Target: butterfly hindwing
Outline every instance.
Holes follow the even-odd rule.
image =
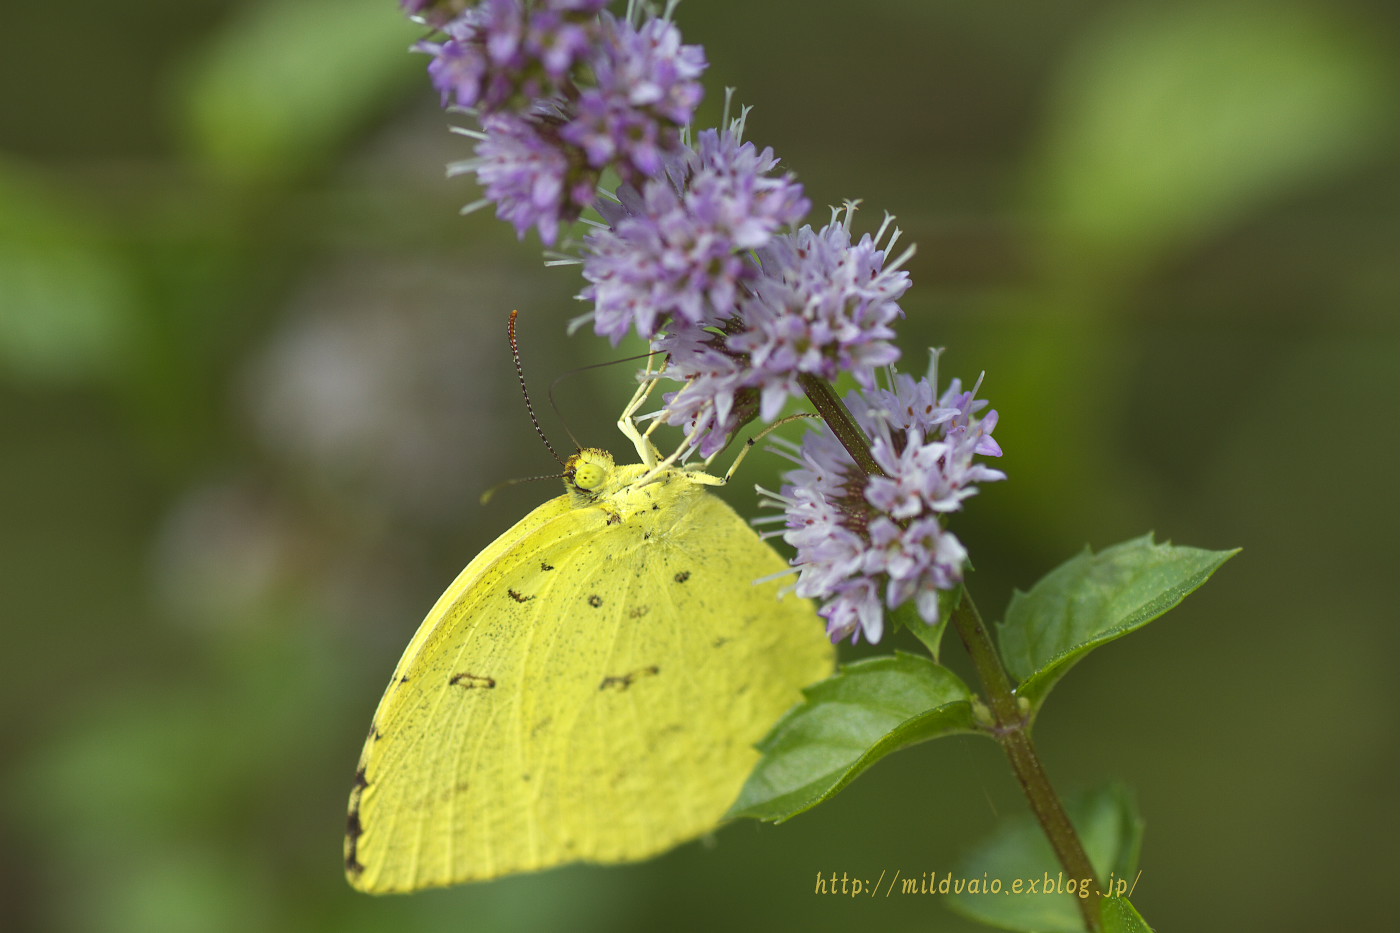
[[[376,715],[352,799],[348,862],[351,880],[364,890],[391,891],[482,879],[574,861],[615,862],[645,858],[715,828],[758,756],[751,747],[800,695],[799,688],[830,673],[833,656],[807,600],[776,598],[777,582],[754,587],[751,580],[782,571],[787,564],[727,505],[677,469],[646,485],[588,505],[566,496],[546,503],[491,545],[456,580],[415,635]]]

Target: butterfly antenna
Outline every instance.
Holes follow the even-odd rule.
[[[513,478],[501,482],[483,492],[479,498],[479,503],[484,506],[488,504],[497,492],[507,487],[524,483],[545,480],[557,480],[563,478],[563,473],[521,478]]]
[[[509,339],[514,363],[522,393],[531,420],[537,434],[551,454],[562,467],[566,462],[558,454],[546,436],[535,413],[527,388],[520,356],[516,332],[516,321],[518,314],[518,310],[512,310],[509,317],[508,327]],[[483,502],[494,493],[495,487],[485,495]]]

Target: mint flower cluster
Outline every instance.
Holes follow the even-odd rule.
[[[802,396],[801,377],[831,379],[850,372],[865,386],[873,386],[875,372],[898,359],[892,323],[903,314],[896,301],[910,284],[898,262],[885,265],[886,250],[899,234],[886,228],[853,242],[849,227],[854,211],[848,207],[822,229],[792,229],[810,207],[791,174],[776,175],[773,152],[741,140],[742,120],[721,131],[700,132],[695,144],[668,160],[667,171],[638,188],[622,186],[618,203],[598,207],[609,225],[585,236],[582,275],[591,283],[580,296],[593,303],[594,330],[616,342],[631,331],[648,340],[668,361],[663,375],[683,387],[664,396],[666,422],[684,427],[703,457],[719,452],[741,426],[756,417],[771,422],[792,396]]]
[[[783,538],[797,549],[798,595],[819,599],[832,640],[863,635],[872,643],[881,640],[885,608],[893,610],[911,601],[922,619],[931,625],[940,621],[938,593],[960,585],[968,553],[955,535],[944,527],[944,518],[977,491],[976,483],[1005,479],[1005,474],[974,459],[978,456],[1001,456],[1002,450],[992,436],[999,416],[994,410],[978,417],[988,402],[976,399],[977,386],[965,392],[957,378],[938,396],[936,350],[925,379],[887,370],[886,387],[846,395],[846,405],[871,440],[870,451],[883,474],[869,475],[857,469],[849,454],[826,426],[808,432],[801,445],[786,444],[782,452],[799,467],[786,473],[780,493],[765,492],[768,505],[782,508]]]
[[[798,593],[822,599],[831,636],[881,638],[883,611],[913,601],[926,622],[938,620],[937,592],[959,585],[967,553],[942,523],[981,482],[1004,477],[972,459],[1002,452],[991,437],[997,416],[955,382],[937,397],[934,375],[918,381],[890,370],[899,357],[894,328],[910,278],[902,267],[913,250],[890,257],[900,234],[888,216],[875,234],[853,234],[854,203],[833,211],[827,225],[801,225],[811,207],[794,175],[781,171],[773,151],[743,140],[747,111],[718,129],[691,130],[692,117],[702,97],[703,49],[685,45],[668,15],[650,16],[634,1],[623,19],[606,12],[607,0],[402,0],[412,17],[442,32],[441,40],[419,42],[444,105],[477,118],[475,155],[450,170],[475,173],[487,203],[523,237],[533,228],[549,246],[590,207],[601,217],[574,247],[587,284],[579,296],[592,307],[581,319],[615,344],[634,332],[666,359],[661,376],[679,384],[656,417],[687,430],[686,448],[708,458],[722,450],[744,424],[777,419],[790,400],[849,375],[859,388],[846,399],[882,475],[864,472],[828,430],[816,430],[788,453],[800,464],[773,500],[785,508],[788,540],[797,548]],[[605,171],[620,181],[614,193],[599,192]]]
[[[664,156],[680,148],[681,128],[688,124],[704,93],[697,79],[707,65],[700,47],[681,45],[679,33],[669,21],[653,18],[639,26],[603,12],[609,0],[488,0],[468,7],[454,0],[404,0],[403,6],[418,19],[443,31],[443,41],[421,41],[415,48],[434,57],[427,69],[445,104],[480,119],[476,157],[452,166],[455,173],[474,172],[500,218],[511,222],[521,238],[533,226],[547,245],[556,242],[561,226],[574,222],[596,199],[602,172],[611,169],[627,182],[660,172]]]

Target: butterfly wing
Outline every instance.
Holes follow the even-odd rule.
[[[415,637],[375,719],[354,790],[347,854],[351,881],[366,891],[394,891],[487,878],[574,861],[616,862],[642,859],[715,828],[758,757],[752,746],[800,696],[799,688],[830,673],[833,655],[808,600],[776,598],[777,583],[753,586],[750,580],[786,569],[786,563],[722,501],[674,477],[663,486],[662,508],[617,523],[606,509],[562,507],[504,547],[482,553],[494,559],[456,582]]]
[[[458,575],[429,611],[402,655],[376,715],[376,722],[394,692],[393,685],[401,680],[415,664],[419,650],[430,637],[441,637],[445,631],[440,623],[452,614],[452,610],[480,577],[551,521],[574,511],[569,495],[563,495],[547,501],[534,509],[480,552]]]

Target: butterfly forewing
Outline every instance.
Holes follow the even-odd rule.
[[[677,470],[648,485],[642,506],[618,510],[610,500],[579,508],[546,503],[537,513],[555,507],[543,521],[527,519],[483,553],[492,560],[463,572],[416,635],[376,716],[351,804],[350,879],[365,890],[393,891],[488,878],[575,861],[615,862],[645,858],[715,828],[758,757],[752,746],[799,696],[799,688],[830,673],[833,655],[808,601],[776,597],[777,583],[755,586],[750,582],[787,566],[729,507]]]

